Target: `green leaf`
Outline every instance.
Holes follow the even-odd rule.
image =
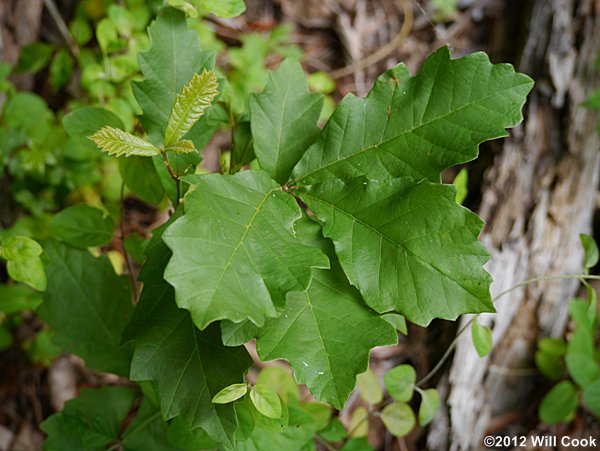
[[[441,170],[472,160],[477,156],[479,143],[507,135],[505,128],[514,126],[522,120],[521,108],[534,83],[529,77],[515,72],[512,66],[505,64],[492,65],[485,53],[475,53],[452,61],[448,47],[443,47],[430,55],[423,64],[417,76],[412,77],[405,65],[401,64],[383,74],[366,99],[359,99],[351,95],[346,96],[328,122],[319,139],[307,152],[294,169],[293,176],[305,185],[333,178],[350,178],[362,175],[372,178],[411,176],[416,179],[439,182]]]
[[[393,326],[393,327],[404,335],[408,335],[408,328],[407,323],[405,317],[399,314],[395,313],[388,313],[381,316],[382,320],[383,319]]]
[[[0,312],[7,314],[16,313],[24,311],[33,311],[41,304],[42,300],[39,294],[38,294],[30,288],[24,285],[10,285],[0,284]]]
[[[600,418],[600,379],[597,379],[584,388],[583,393],[583,401],[587,408],[598,418]]]
[[[455,199],[457,204],[462,204],[466,198],[468,194],[468,172],[466,168],[462,168],[459,172],[454,179],[452,183],[456,186],[456,197]]]
[[[477,239],[483,223],[476,215],[456,204],[454,187],[405,178],[377,181],[360,178],[349,181],[331,180],[312,186],[300,188],[297,193],[323,224],[323,234],[332,239],[341,264],[350,282],[358,288],[369,306],[381,313],[396,311],[418,325],[425,326],[434,318],[454,320],[461,314],[494,311],[489,292],[491,277],[481,266],[488,260],[488,253]]]
[[[557,380],[562,378],[565,368],[562,359],[566,351],[566,346],[563,340],[551,338],[544,338],[538,342],[538,349],[536,352],[534,357],[536,365],[543,375],[553,380]]]
[[[359,438],[353,439],[347,441],[344,446],[339,451],[374,451],[374,447],[368,442],[367,438]]]
[[[289,372],[289,370],[279,366],[270,366],[262,369],[259,374],[256,380],[256,383],[266,386],[277,392],[284,402],[288,403],[294,401],[299,403],[300,397],[300,391],[298,386]]]
[[[368,433],[369,427],[369,413],[367,409],[362,406],[357,406],[352,413],[348,427],[350,437],[366,437]]]
[[[108,244],[112,239],[113,233],[115,226],[113,219],[101,210],[84,204],[80,204],[64,209],[52,217],[50,224],[50,230],[53,236],[73,246],[81,248],[102,246]]]
[[[213,440],[203,429],[199,428],[190,429],[189,425],[185,421],[182,417],[175,417],[170,423],[168,434],[168,441],[179,449],[190,451],[194,451],[208,449],[212,449],[218,446],[218,443]]]
[[[425,426],[431,422],[437,413],[439,406],[440,402],[440,398],[439,394],[437,390],[432,388],[432,389],[423,390],[419,392],[422,398],[418,414],[418,421],[421,426]]]
[[[391,397],[397,401],[402,402],[409,402],[413,396],[415,381],[416,383],[416,373],[414,368],[410,365],[400,365],[388,371],[384,376],[384,383]]]
[[[249,438],[245,441],[237,444],[234,451],[283,450],[309,450],[314,449],[314,441],[313,436],[316,431],[316,425],[313,417],[298,406],[289,405],[289,426],[272,430],[257,423]]]
[[[322,238],[317,225],[307,220],[297,223],[296,234],[306,243],[313,243],[330,257],[331,270],[313,270],[313,278],[306,291],[288,293],[286,307],[278,318],[268,321],[261,330],[257,343],[257,352],[262,360],[282,358],[288,360],[293,369],[297,381],[307,385],[316,399],[330,403],[340,410],[356,384],[356,375],[367,369],[369,352],[375,346],[395,344],[398,336],[390,325],[365,306],[357,290],[350,286],[332,251],[330,242]]]
[[[72,74],[74,64],[74,60],[66,49],[59,49],[55,55],[50,65],[50,84],[55,91],[64,86],[69,80]]]
[[[108,126],[113,128],[124,129],[125,127],[120,118],[110,111],[103,108],[95,107],[83,107],[76,109],[72,112],[68,114],[63,118],[62,123],[65,129],[70,136],[78,138],[86,138],[94,133],[103,127]]]
[[[196,73],[202,68],[211,69],[214,63],[214,53],[200,50],[196,32],[187,28],[185,16],[182,12],[172,8],[163,8],[155,22],[148,28],[151,44],[150,50],[139,53],[138,57],[141,70],[145,78],[142,82],[132,82],[132,90],[143,112],[141,120],[150,141],[157,146],[166,142],[163,138],[169,118],[169,114],[183,85],[189,82]]]
[[[183,87],[182,93],[177,95],[175,102],[171,110],[165,133],[165,143],[167,147],[173,145],[189,132],[193,126],[211,104],[218,93],[218,85],[217,78],[214,72],[204,69],[201,75],[197,73],[194,74],[188,84]]]
[[[255,384],[250,391],[250,397],[253,404],[260,413],[270,418],[276,419],[281,417],[282,412],[280,399],[276,392],[263,384]]]
[[[174,254],[165,272],[165,279],[176,288],[177,305],[190,311],[195,324],[202,329],[216,320],[223,319],[238,322],[248,319],[261,327],[266,318],[276,316],[276,309],[283,307],[287,291],[304,289],[309,284],[311,267],[328,267],[328,260],[319,250],[303,244],[294,236],[294,225],[302,214],[296,200],[285,192],[262,171],[245,171],[232,176],[207,175],[185,199],[186,214],[167,229],[163,238]]]
[[[100,149],[106,152],[110,155],[119,156],[130,156],[134,155],[141,156],[147,156],[160,155],[161,150],[144,140],[122,130],[113,127],[105,126],[89,137]]]
[[[212,398],[225,387],[242,381],[244,373],[253,362],[243,347],[230,348],[222,345],[219,328],[216,324],[201,332],[195,327],[187,311],[176,308],[173,289],[161,276],[170,257],[169,250],[162,241],[162,235],[167,224],[157,229],[145,250],[146,260],[138,278],[145,284],[131,322],[123,334],[125,342],[132,341],[135,347],[130,376],[133,381],[153,381],[158,393],[163,417],[168,419],[181,415],[190,428],[200,427],[208,433],[211,438],[221,443],[232,443],[237,425],[233,404],[219,405],[212,403]],[[173,215],[171,222],[178,216]]]
[[[198,17],[198,12],[194,6],[190,3],[184,0],[168,0],[168,5],[176,8],[180,10],[185,13],[189,17],[194,18]]]
[[[53,52],[53,47],[49,44],[41,42],[34,42],[21,49],[17,65],[15,69],[15,73],[30,72],[34,74],[46,67],[50,60]]]
[[[3,258],[9,261],[19,261],[28,260],[40,256],[42,253],[42,247],[34,240],[25,236],[12,236],[7,239],[5,243],[1,247]]]
[[[239,383],[230,385],[224,388],[220,391],[212,398],[212,402],[218,404],[226,404],[234,401],[244,396],[247,392],[248,388],[247,384],[243,383]]]
[[[128,158],[119,158],[119,171],[124,183],[132,192],[135,195],[144,201],[155,205],[160,203],[164,197],[165,191],[152,160],[147,158],[133,156]]]
[[[45,329],[47,330],[42,330],[35,334],[35,335],[31,341],[24,343],[23,349],[25,350],[27,355],[31,362],[42,366],[49,367],[57,356],[62,352],[52,341],[52,337],[54,336],[54,331]]]
[[[11,332],[7,329],[1,325],[0,326],[0,351],[7,349],[11,346],[13,342],[13,338]]]
[[[258,334],[258,328],[255,324],[248,320],[239,323],[235,323],[225,320],[220,321],[223,343],[225,346],[237,346],[242,345],[255,338]]]
[[[232,18],[240,15],[247,9],[243,0],[196,0],[199,5],[202,14],[210,13],[222,18]]]
[[[371,405],[377,404],[383,400],[383,392],[381,388],[380,384],[377,378],[373,372],[369,369],[365,372],[357,375],[357,381],[360,393],[361,398],[366,402]]]
[[[312,415],[312,416],[315,421],[318,430],[325,428],[330,422],[332,415],[332,407],[328,404],[313,402],[305,403],[299,405],[302,409]],[[298,388],[295,389],[299,392]]]
[[[492,349],[493,344],[492,335],[492,331],[489,327],[479,324],[475,316],[471,324],[471,334],[474,346],[477,353],[480,357],[484,357],[490,353]]]
[[[539,415],[542,422],[549,424],[558,423],[565,420],[571,416],[577,407],[578,403],[578,398],[575,386],[569,381],[564,380],[555,385],[549,393],[545,396],[540,405],[539,410]]]
[[[41,260],[38,256],[27,260],[12,260],[7,262],[6,266],[9,277],[15,281],[24,283],[39,291],[44,291],[47,286],[47,280]]]
[[[120,346],[121,334],[131,315],[132,309],[130,286],[126,277],[117,276],[106,256],[95,258],[86,249],[76,249],[51,241],[44,246],[48,284],[43,303],[38,310],[38,314],[56,331],[53,340],[63,351],[76,354],[83,358],[89,368],[124,375],[129,374],[130,352]]]
[[[249,102],[252,133],[254,141],[254,150],[262,169],[269,173],[271,177],[281,184],[287,181],[294,166],[307,149],[316,139],[320,131],[317,124],[323,104],[323,96],[319,94],[309,94],[306,78],[300,64],[296,61],[288,59],[281,63],[277,70],[270,73],[264,92],[251,95]]]
[[[165,150],[167,152],[173,152],[177,154],[194,152],[198,152],[194,145],[194,143],[190,140],[182,140],[168,146]]]
[[[585,234],[580,234],[580,238],[582,246],[584,250],[584,268],[589,269],[593,267],[598,263],[599,257],[599,252],[598,247],[593,237]]]
[[[233,170],[237,172],[244,166],[249,164],[256,158],[254,150],[254,143],[250,123],[246,121],[236,124],[234,132],[232,154],[232,158],[234,167]]]
[[[319,435],[328,441],[335,442],[343,440],[348,434],[344,426],[338,418],[334,417],[330,424],[323,429],[319,431]]]
[[[575,350],[569,350],[566,355],[565,361],[569,374],[576,383],[582,388],[584,388],[594,381],[600,378],[600,366],[593,356],[583,352],[579,352]]]
[[[41,428],[48,436],[43,448],[48,451],[62,451],[99,450],[106,449],[111,442],[118,441],[121,424],[133,406],[136,393],[134,389],[123,387],[106,386],[98,389],[83,389],[78,397],[67,402],[62,412],[57,413],[49,417],[41,424]]]
[[[410,406],[404,403],[395,402],[386,406],[385,406],[381,413],[381,418],[387,430],[395,436],[400,437],[408,435],[415,426],[416,422],[414,414]]]
[[[132,421],[124,432],[122,442],[126,451],[147,451],[150,443],[153,451],[176,451],[180,449],[172,445],[168,439],[169,425],[163,421],[157,407],[146,398],[144,398]]]

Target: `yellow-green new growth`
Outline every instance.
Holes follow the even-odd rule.
[[[169,146],[164,149],[165,152],[186,153],[193,152],[197,151],[192,141],[188,140],[181,140]]]
[[[121,156],[123,155],[128,156],[134,155],[139,156],[151,156],[160,154],[161,150],[144,140],[122,130],[108,126],[105,126],[89,137],[97,146],[110,155]]]
[[[169,117],[165,134],[165,144],[167,148],[180,140],[192,127],[210,105],[218,93],[218,85],[217,78],[214,72],[205,70],[200,74],[195,74],[187,85],[183,87],[182,93],[178,94]]]

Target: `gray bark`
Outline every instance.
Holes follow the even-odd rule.
[[[535,0],[533,4],[527,37],[518,69],[532,76],[537,82],[525,108],[526,120],[503,145],[502,151],[487,174],[480,214],[488,222],[482,238],[493,256],[486,269],[494,276],[493,297],[529,277],[580,272],[583,257],[579,242],[579,233],[590,233],[597,192],[600,157],[595,115],[580,105],[593,91],[598,79],[595,63],[600,47],[600,11],[593,0]],[[519,412],[530,405],[537,378],[533,357],[538,339],[545,336],[562,336],[567,320],[567,302],[577,291],[578,281],[562,280],[533,284],[514,291],[497,302],[497,314],[480,316],[479,321],[493,328],[494,349],[487,358],[479,358],[475,352],[468,331],[460,338],[449,375],[445,410],[431,430],[428,440],[429,449],[473,450],[482,448],[483,435],[495,432],[498,419],[514,418],[510,423],[518,423]]]

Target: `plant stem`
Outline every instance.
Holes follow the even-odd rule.
[[[137,302],[137,297],[138,289],[136,280],[134,276],[133,270],[130,258],[125,248],[125,217],[124,194],[124,190],[125,186],[124,182],[121,183],[120,198],[120,231],[121,245],[126,265],[133,291],[132,295],[132,299],[134,306]]]
[[[179,178],[179,175],[175,173],[171,165],[166,152],[164,151],[161,153],[166,166],[169,173],[171,177],[175,182],[176,186],[176,199],[175,210],[180,205],[181,199],[181,182]]]
[[[600,280],[600,275],[570,274],[565,274],[561,275],[549,275],[530,278],[523,281],[504,291],[497,295],[493,302],[497,302],[502,297],[517,289],[530,284],[542,281],[551,280],[564,280],[575,279],[583,281],[584,280]],[[431,371],[418,381],[415,385],[421,387],[426,383],[440,370],[451,354],[456,346],[461,335],[471,324],[477,315],[473,315],[461,328],[458,332],[448,348],[441,358]]]

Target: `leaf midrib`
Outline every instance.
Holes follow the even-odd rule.
[[[500,94],[505,91],[509,91],[530,83],[531,82],[525,82],[505,88],[466,104],[456,109],[442,115],[434,118],[415,127],[406,130],[392,137],[380,141],[367,147],[361,149],[353,153],[337,159],[295,179],[297,181],[301,181],[309,177],[314,174],[327,169],[329,167],[350,159],[358,155],[360,155],[370,150],[378,148],[390,142],[400,138],[406,135],[412,134],[419,129],[441,120],[458,112],[465,108],[470,107],[480,102],[487,100],[492,97]],[[505,126],[508,127],[513,124],[509,124]],[[368,101],[368,97],[364,100]]]
[[[410,255],[427,267],[431,268],[441,275],[443,278],[448,280],[459,287],[479,302],[481,302],[478,296],[473,293],[466,287],[465,287],[447,275],[440,269],[408,249],[402,244],[385,235],[370,225],[356,217],[353,214],[342,209],[333,204],[311,194],[307,191],[303,191],[303,194],[316,200],[341,213],[356,222],[369,229],[374,233],[387,241],[393,245],[404,250],[405,254]]]
[[[223,268],[219,278],[210,296],[209,304],[208,306],[212,305],[216,294],[222,282],[224,277],[232,263],[235,256],[241,247],[263,206],[271,194],[281,189],[280,187],[270,189],[267,193],[265,193],[259,204],[254,208],[255,210],[245,227],[245,229],[242,235],[233,249],[228,260]]]

